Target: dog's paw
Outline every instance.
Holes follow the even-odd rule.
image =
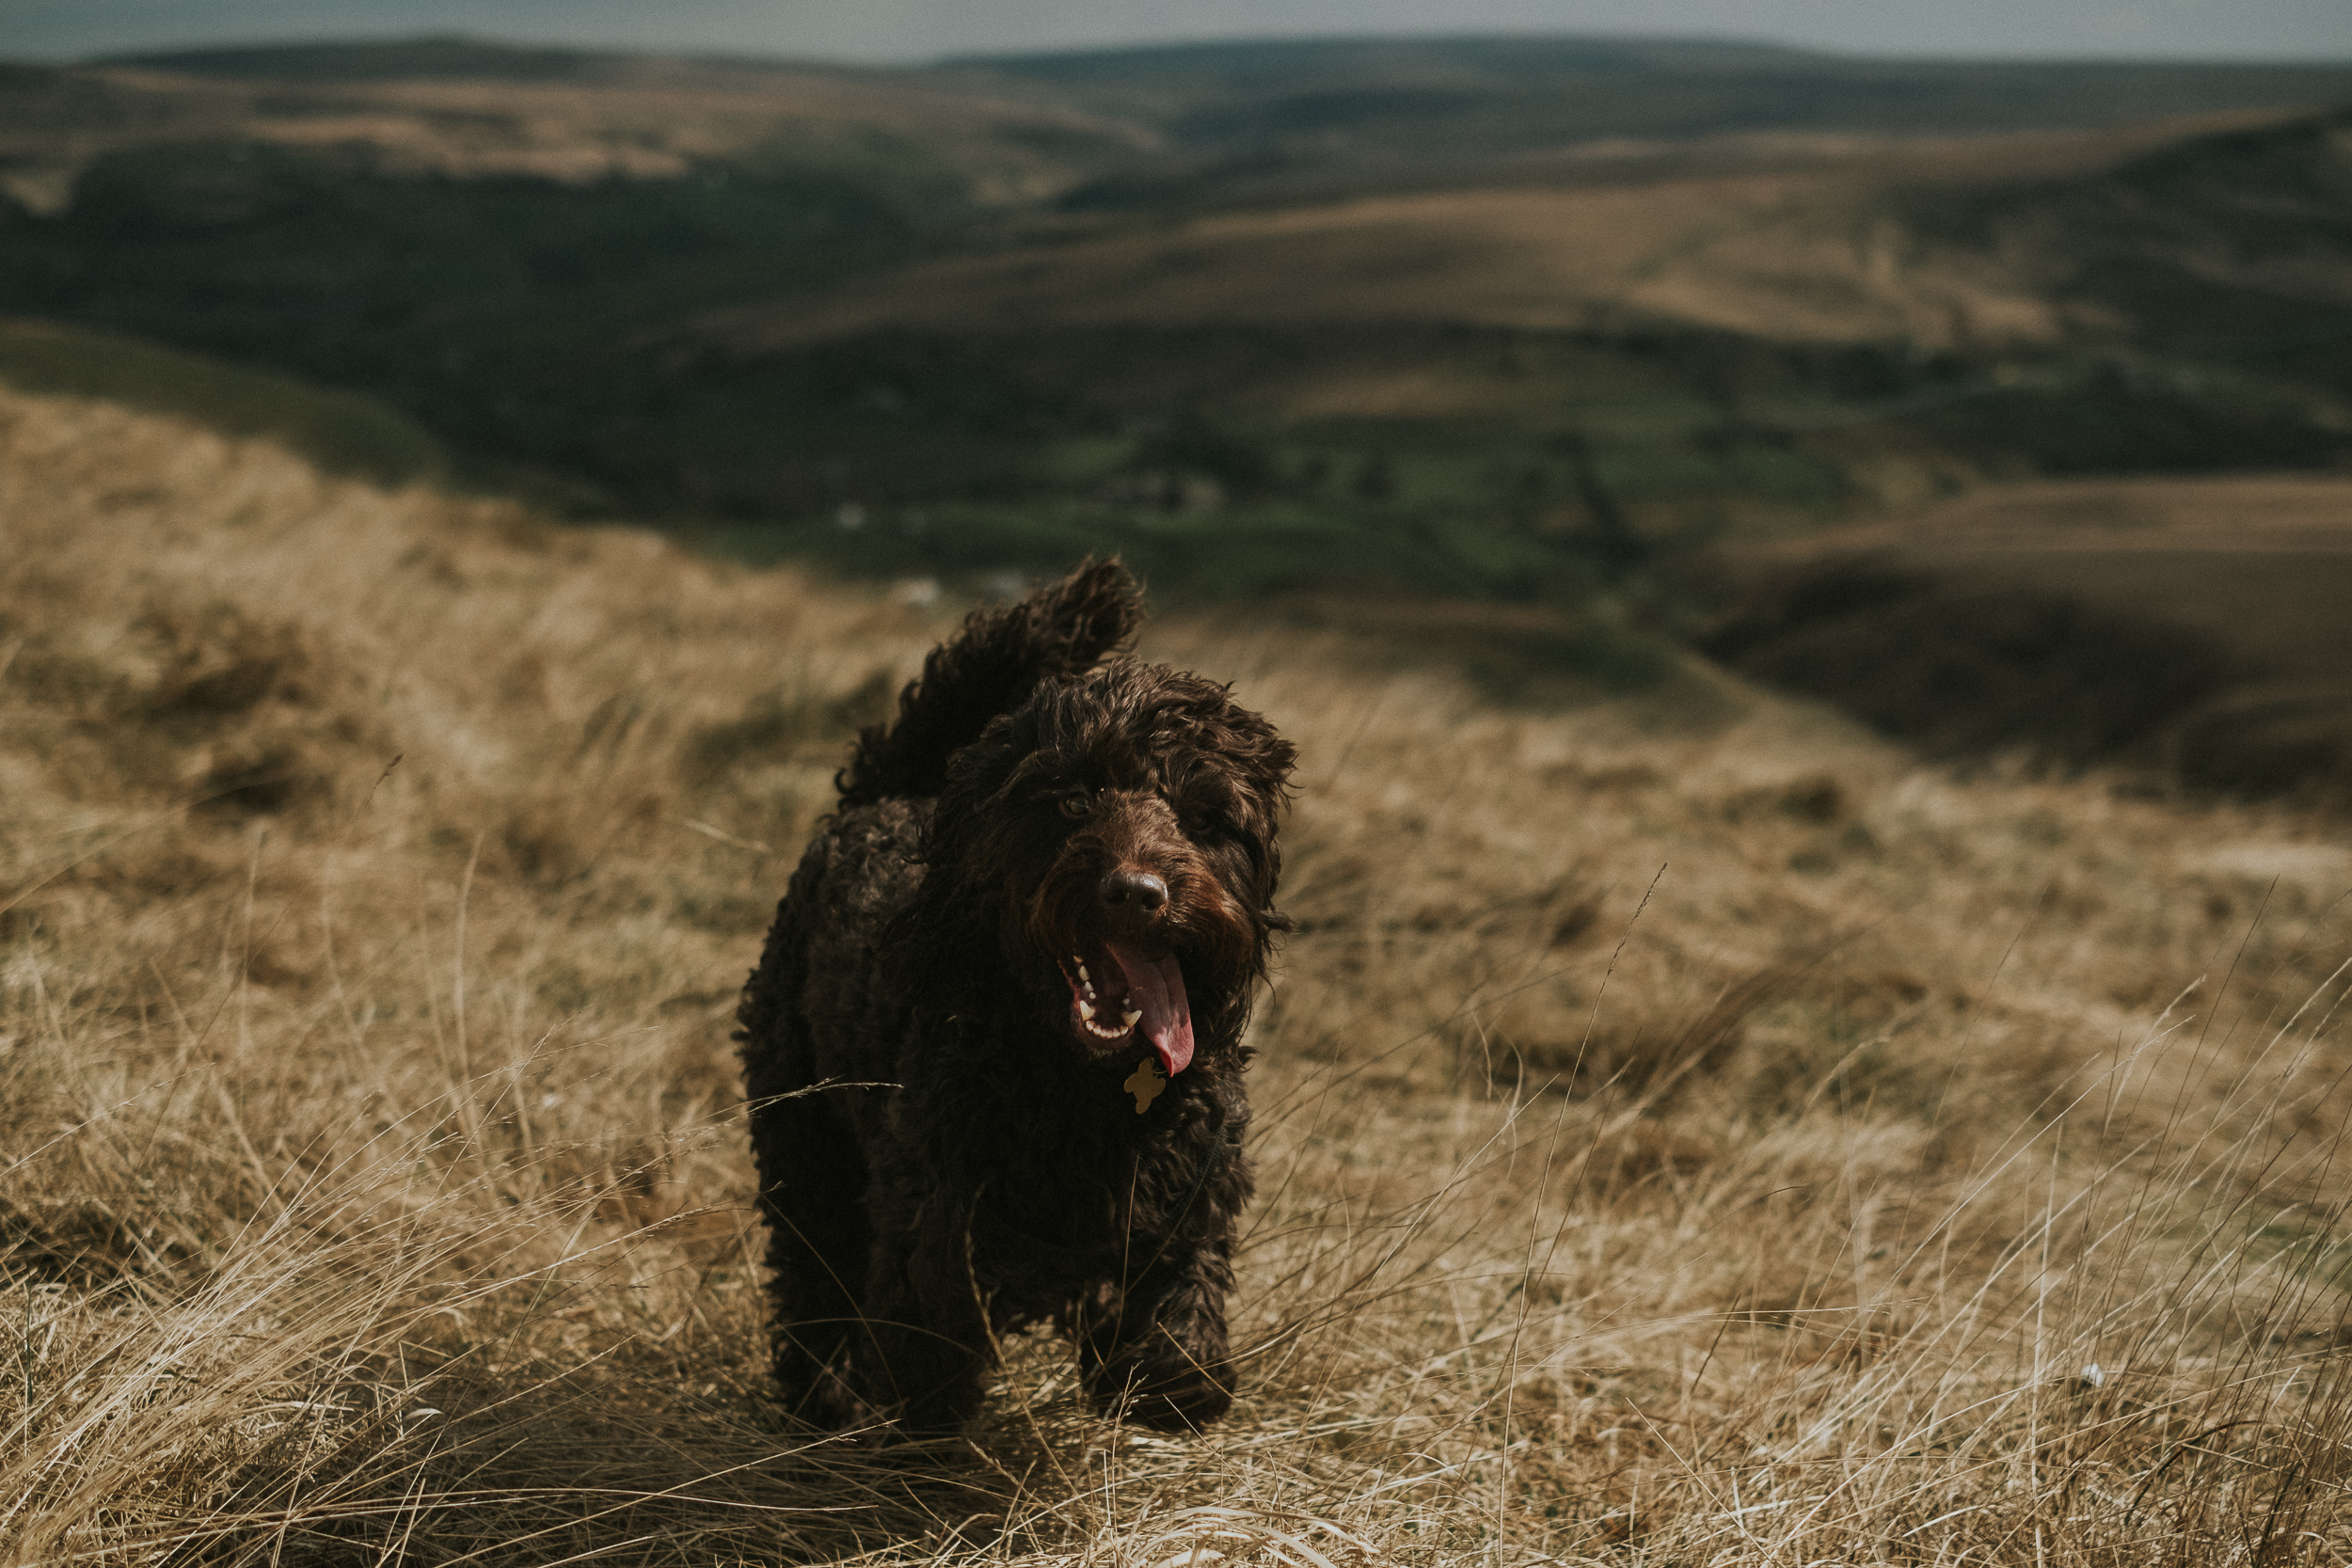
[[[1225,1416],[1232,1405],[1233,1390],[1203,1376],[1185,1390],[1165,1393],[1153,1392],[1132,1398],[1120,1410],[1120,1418],[1159,1431],[1173,1433],[1200,1432]]]
[[[861,1392],[846,1352],[837,1355],[822,1369],[815,1389],[814,1406],[821,1413],[821,1424],[833,1431],[871,1431],[886,1424],[886,1413]]]
[[[857,1392],[841,1355],[823,1363],[789,1343],[779,1346],[774,1360],[774,1373],[782,1408],[790,1419],[803,1426],[823,1432],[852,1433],[882,1425],[886,1415]]]
[[[1238,1381],[1229,1360],[1199,1362],[1168,1355],[1158,1358],[1124,1357],[1098,1368],[1088,1380],[1089,1398],[1100,1412],[1114,1418],[1166,1432],[1198,1432],[1223,1417],[1231,1408]]]

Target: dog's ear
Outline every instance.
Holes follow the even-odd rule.
[[[850,762],[834,780],[845,804],[858,804],[892,796],[924,797],[940,793],[955,753],[979,737],[992,720],[1019,709],[1043,683],[1081,673],[1128,644],[1144,618],[1139,587],[1116,558],[1086,562],[1058,582],[1011,605],[975,610],[957,634],[930,651],[919,677],[902,689],[896,720],[863,729]]]
[[[1116,555],[1100,560],[1086,559],[1058,583],[1036,593],[1018,610],[1025,617],[1026,636],[1035,648],[1040,677],[1082,673],[1105,657],[1127,650],[1144,619],[1141,587]]]

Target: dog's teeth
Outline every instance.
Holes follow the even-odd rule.
[[[1083,1021],[1091,1023],[1094,1018],[1096,1009],[1090,1001],[1081,999],[1077,1005],[1077,1009]]]
[[[1125,1028],[1132,1029],[1142,1017],[1140,1010],[1129,1010],[1124,1013],[1123,1022]]]
[[[1106,1041],[1117,1041],[1128,1037],[1134,1028],[1132,1020],[1123,1027],[1113,1027],[1096,1022],[1094,1010],[1081,1004],[1081,1023],[1088,1034],[1095,1038]]]
[[[1077,964],[1077,970],[1082,981],[1090,984],[1090,974],[1085,963],[1081,960]]]

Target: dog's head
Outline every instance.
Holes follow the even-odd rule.
[[[927,839],[927,897],[951,901],[966,928],[993,926],[1000,965],[1040,1021],[1089,1057],[1127,1057],[1148,1047],[1170,1076],[1185,1069],[1197,1050],[1222,1052],[1237,1043],[1277,931],[1287,926],[1272,906],[1279,870],[1276,833],[1295,752],[1263,718],[1234,705],[1226,688],[1196,675],[1122,661],[1042,685],[1019,709],[997,719],[951,762]]]

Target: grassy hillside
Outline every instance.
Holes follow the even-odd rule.
[[[2352,385],[2352,109],[2188,140],[2146,151],[2100,180],[2071,179],[1981,190],[1919,206],[1915,218],[1922,235],[1981,255],[2007,254],[2017,273],[2136,359],[2206,378],[2233,372],[2344,394]]]
[[[1065,205],[1102,208],[1218,198],[1342,181],[1375,181],[1483,163],[1492,171],[1605,139],[1675,142],[1755,133],[1981,134],[2121,124],[2222,110],[2310,108],[2352,98],[2352,65],[1966,62],[1868,59],[1732,41],[1541,36],[1216,42],[951,62],[949,80],[1078,106],[1152,128],[1167,146],[1072,191]]]
[[[444,445],[420,425],[375,399],[234,362],[189,354],[127,335],[32,320],[0,318],[0,382],[24,391],[97,398],[184,418],[228,436],[270,437],[325,471],[392,483],[450,480],[453,467]]]
[[[1257,1032],[1261,1191],[1239,1269],[1245,1400],[1229,1424],[1187,1442],[1137,1437],[1085,1415],[1057,1346],[1019,1342],[969,1439],[905,1456],[795,1432],[769,1403],[728,1010],[844,742],[948,623],[950,606],[699,561],[646,533],[553,528],[516,507],[329,480],[279,449],[108,403],[0,391],[0,1532],[28,1562],[835,1560],[1025,1564],[1220,1554],[1289,1562],[2325,1561],[2352,1548],[2344,1495],[2344,978],[2352,866],[2337,829],[2283,808],[2178,808],[2083,783],[1953,779],[1835,721],[1691,668],[1644,700],[1541,713],[1495,705],[1370,612],[1307,632],[1236,614],[1161,619],[1145,651],[1234,681],[1303,751],[1283,902],[1299,922]]]

